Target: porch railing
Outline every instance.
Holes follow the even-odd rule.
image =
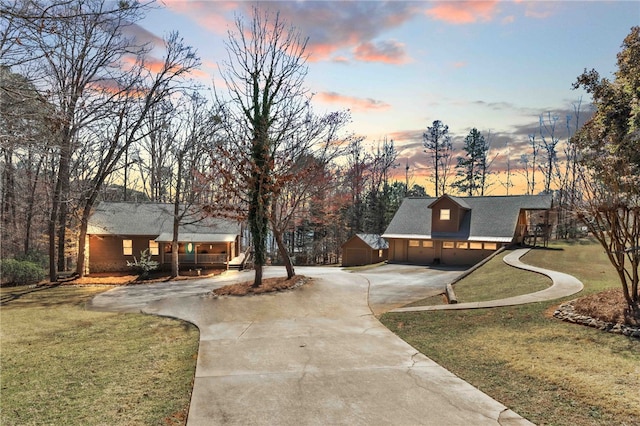
[[[223,264],[227,262],[227,254],[201,254],[196,253],[192,254],[178,254],[178,260],[180,264]]]

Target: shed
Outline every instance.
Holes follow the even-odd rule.
[[[342,266],[354,266],[372,264],[387,260],[388,256],[388,242],[378,234],[365,234],[361,233],[353,236],[342,245]]]

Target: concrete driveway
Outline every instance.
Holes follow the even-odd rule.
[[[382,271],[367,272],[367,277],[333,268],[296,268],[299,274],[314,277],[312,282],[292,291],[258,296],[214,298],[200,293],[235,280],[251,279],[252,273],[238,273],[219,279],[202,280],[192,284],[198,290],[189,295],[190,282],[173,283],[181,290],[173,290],[165,285],[149,285],[144,292],[133,287],[123,287],[97,296],[93,302],[94,307],[105,309],[116,308],[133,291],[136,302],[129,302],[127,309],[180,318],[194,323],[200,330],[200,343],[196,373],[188,420],[188,426],[220,424],[239,425],[482,425],[530,424],[504,406],[436,364],[385,328],[374,316],[368,305],[368,290],[387,289],[392,284]],[[282,274],[281,268],[267,268],[267,275]],[[395,272],[389,275],[410,277],[409,273]],[[146,293],[149,298],[145,305],[141,293]]]
[[[442,293],[445,289],[446,284],[451,282],[465,271],[467,267],[440,267],[394,264],[386,264],[381,266],[350,273],[365,277],[370,283],[369,294],[369,305],[375,316],[416,301]]]

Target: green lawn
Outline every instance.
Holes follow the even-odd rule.
[[[0,355],[1,379],[1,400],[0,425],[113,425],[117,424],[138,425],[176,425],[185,424],[194,375],[199,336],[196,327],[181,321],[139,314],[119,314],[88,311],[84,307],[87,301],[99,292],[104,291],[104,287],[61,287],[32,290],[24,287],[1,289],[2,301],[0,328],[2,348]]]
[[[479,272],[473,273],[457,283],[453,286],[456,297],[459,303],[485,301],[506,298],[539,291],[551,286],[551,280],[543,275],[532,273],[512,267],[505,268],[503,258],[512,251],[506,251],[497,255],[481,267]],[[408,306],[420,306],[446,304],[446,298],[440,295],[414,302]]]
[[[639,425],[640,419],[640,341],[560,321],[551,317],[553,310],[561,301],[502,308],[460,311],[384,314],[380,321],[423,353],[536,424],[555,425]],[[617,287],[616,275],[598,244],[584,243],[553,243],[550,250],[533,250],[523,258],[524,262],[573,274],[583,281],[586,289],[575,297]],[[487,269],[481,268],[456,286],[469,280],[497,282],[484,275]],[[495,265],[507,274],[511,268],[506,265]],[[527,273],[525,280],[538,278],[537,274]]]

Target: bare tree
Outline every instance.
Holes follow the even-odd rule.
[[[58,164],[51,208],[49,214],[49,244],[50,280],[57,281],[57,270],[65,267],[64,257],[72,159],[78,145],[78,131],[103,115],[105,104],[111,100],[108,94],[108,86],[121,69],[122,59],[131,52],[143,53],[144,49],[137,47],[124,34],[123,29],[139,19],[145,7],[138,4],[127,5],[121,4],[119,8],[111,9],[106,0],[88,3],[74,1],[54,4],[50,7],[34,2],[29,4],[30,10],[14,15],[20,21],[19,42],[11,44],[8,50],[11,57],[26,65],[39,67],[41,78],[34,84],[56,109],[53,121],[57,123],[57,127],[50,137],[57,147]],[[56,265],[56,230],[58,261]],[[34,18],[39,12],[40,18]]]
[[[362,145],[363,138],[355,138],[350,141],[346,157],[345,184],[349,190],[350,198],[349,207],[347,213],[347,218],[349,226],[349,232],[351,235],[364,230],[364,200],[367,176],[367,171],[370,166],[370,155],[366,153]]]
[[[559,137],[556,133],[556,127],[559,120],[559,116],[548,112],[546,118],[544,114],[541,114],[539,118],[539,131],[541,139],[541,147],[543,148],[546,159],[545,163],[541,164],[540,168],[543,173],[544,179],[544,193],[551,193],[551,187],[554,177],[558,177],[558,167],[557,146],[560,141]]]
[[[219,149],[228,162],[237,164],[236,172],[228,175],[226,189],[243,197],[248,206],[248,221],[253,240],[255,273],[254,287],[261,286],[263,267],[266,262],[266,248],[269,226],[269,216],[276,182],[274,181],[275,153],[281,145],[293,139],[298,128],[307,116],[309,97],[303,83],[307,72],[305,51],[307,42],[294,27],[287,25],[277,13],[262,12],[255,7],[250,21],[247,25],[242,18],[237,17],[235,31],[229,31],[226,45],[228,56],[221,71],[227,90],[228,102],[224,102],[220,94],[216,93],[217,100],[224,105],[228,144],[225,150]]]
[[[345,151],[343,142],[351,137],[343,135],[341,131],[350,121],[350,115],[347,111],[330,113],[320,117],[314,116],[310,110],[309,114],[299,128],[294,138],[284,143],[275,153],[274,170],[274,186],[272,204],[269,216],[272,231],[277,242],[279,253],[285,265],[288,278],[292,278],[295,274],[292,262],[282,235],[292,222],[300,207],[309,202],[322,188],[318,187],[318,183],[325,174],[331,163]]]
[[[509,194],[510,190],[514,185],[512,181],[512,177],[511,156],[511,147],[507,141],[506,148],[506,158],[505,165],[506,163],[505,177],[504,181],[499,182],[505,188],[507,197]]]
[[[0,173],[2,181],[0,188],[0,215],[2,219],[2,244],[0,256],[4,258],[20,253],[28,254],[32,248],[33,236],[32,230],[38,226],[35,219],[43,209],[46,198],[43,194],[44,174],[44,167],[50,152],[47,136],[50,130],[49,118],[53,109],[24,76],[10,72],[8,67],[0,67],[0,148]]]

